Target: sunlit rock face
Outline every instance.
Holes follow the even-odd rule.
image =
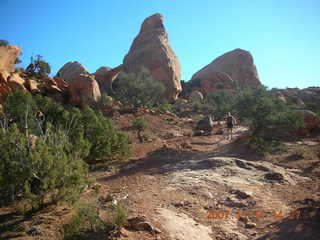
[[[21,49],[20,48],[16,46],[9,45],[7,46],[0,46],[0,71],[4,71],[11,72],[15,70],[15,66],[14,64],[17,58],[21,53]]]
[[[228,52],[217,58],[209,64],[194,74],[191,81],[200,81],[200,84],[204,90],[204,91],[208,91],[218,89],[235,89],[238,87],[242,88],[251,87],[256,87],[261,86],[261,84],[253,58],[250,52],[240,49],[235,49],[235,50]]]
[[[147,68],[150,72],[154,79],[162,82],[166,88],[165,97],[171,102],[175,101],[182,90],[181,85],[181,72],[179,60],[170,46],[168,40],[168,36],[163,23],[163,16],[159,14],[154,14],[144,20],[139,33],[132,44],[128,54],[125,57],[123,63],[124,71],[128,73],[141,71],[141,67]]]
[[[71,81],[73,78],[78,76],[81,74],[89,74],[89,73],[84,66],[80,63],[76,61],[72,61],[63,65],[60,69],[56,75],[56,77],[58,77],[62,79],[67,82]]]

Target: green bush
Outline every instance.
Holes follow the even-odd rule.
[[[282,150],[283,146],[281,145],[279,141],[274,140],[270,141],[264,139],[264,138],[257,136],[253,136],[249,138],[248,144],[250,148],[256,151],[256,153],[257,153],[262,156],[267,156],[265,155],[270,154],[280,150]]]
[[[0,190],[2,200],[22,200],[31,206],[33,210],[37,209],[47,202],[52,203],[57,203],[61,201],[72,203],[77,199],[87,183],[87,166],[82,160],[77,152],[74,152],[66,134],[49,126],[45,134],[40,136],[28,135],[19,131],[16,124],[12,124],[9,128],[0,128]]]
[[[131,147],[129,137],[125,134],[119,131],[113,127],[111,120],[106,118],[99,112],[95,112],[90,108],[85,108],[82,114],[81,123],[78,127],[82,130],[84,134],[84,138],[88,140],[91,144],[90,152],[88,157],[89,161],[92,160],[96,160],[121,159],[129,156],[131,151]]]
[[[235,101],[235,97],[231,94],[226,91],[220,90],[209,93],[208,96],[206,98],[206,102],[211,105],[212,105],[214,109],[213,108],[214,116],[217,117],[219,119],[224,118],[228,112],[232,112]]]
[[[36,118],[37,106],[31,94],[27,92],[19,91],[14,91],[7,96],[6,101],[4,105],[4,112],[6,117],[10,122],[15,123],[20,130],[23,131],[27,130],[27,128],[32,132],[36,132],[38,128]]]
[[[146,69],[142,69],[139,73],[135,74],[134,73],[128,74],[122,73],[119,77],[116,84],[119,86],[115,89],[116,95],[115,93],[115,98],[121,102],[124,105],[137,109],[140,107],[146,107],[151,108],[161,103],[165,89],[164,85],[159,81],[154,80],[150,73]]]
[[[133,120],[133,125],[136,129],[141,131],[145,130],[148,126],[148,124],[145,118],[141,117],[139,117]]]
[[[12,93],[8,96],[4,106],[4,113],[7,119],[17,124],[20,131],[25,131],[27,126],[29,134],[39,135],[46,132],[47,127],[49,124],[54,126],[54,128],[64,130],[68,136],[74,150],[82,154],[80,156],[88,161],[113,159],[117,158],[121,159],[129,156],[131,149],[130,142],[128,136],[114,128],[111,121],[103,116],[100,112],[96,112],[92,109],[88,107],[81,111],[77,108],[66,109],[61,105],[53,102],[52,99],[38,95],[34,97],[29,93],[18,91]]]
[[[121,229],[127,222],[127,212],[123,207],[116,205],[112,205],[110,209],[110,212],[109,216],[108,223],[112,228],[117,229]]]
[[[99,210],[96,203],[86,202],[79,202],[75,209],[76,213],[72,217],[68,224],[64,226],[64,239],[69,240],[85,238],[87,233],[89,232],[104,231],[105,227],[105,224],[99,216]]]
[[[249,125],[254,135],[262,136],[266,135],[270,135],[274,134],[275,136],[281,132],[274,131],[275,129],[291,133],[291,130],[294,130],[297,126],[301,126],[303,122],[302,118],[297,115],[293,110],[290,105],[287,105],[277,98],[271,95],[269,91],[265,88],[258,89],[247,89],[242,92],[235,100],[234,109],[239,117],[249,123]]]
[[[145,138],[142,133],[147,127],[147,122],[144,118],[140,117],[138,118],[136,118],[133,122],[133,127],[137,129],[138,131],[137,133],[139,141],[142,143],[145,141]]]
[[[167,112],[167,111],[171,112],[173,110],[173,106],[166,101],[163,101],[158,108],[161,112]]]

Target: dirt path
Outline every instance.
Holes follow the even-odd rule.
[[[143,216],[161,230],[161,234],[154,236],[146,232],[144,237],[150,239],[245,239],[266,239],[273,232],[272,239],[284,239],[289,237],[293,234],[297,239],[305,239],[306,236],[301,229],[307,229],[314,234],[307,239],[319,239],[319,234],[312,224],[318,224],[308,212],[304,219],[298,219],[297,214],[302,212],[304,199],[314,199],[316,204],[319,199],[318,191],[319,183],[304,175],[301,169],[285,168],[268,161],[262,161],[254,154],[245,151],[234,142],[226,140],[226,136],[208,136],[204,137],[175,138],[165,142],[169,147],[158,149],[147,156],[123,166],[119,173],[98,177],[98,181],[103,187],[104,191],[117,195],[128,195],[127,203],[130,216]],[[245,128],[237,128],[236,139],[247,133]],[[313,204],[308,211],[318,211],[318,206]],[[130,239],[138,239],[135,232],[130,235]],[[300,228],[301,232],[295,232],[295,228]]]
[[[248,130],[242,126],[236,128],[234,141],[227,140],[226,135],[192,136],[191,131],[192,124],[186,124],[190,120],[177,119],[166,116],[157,116],[149,115],[143,116],[149,121],[149,131],[156,134],[156,138],[144,143],[139,143],[136,132],[132,127],[132,121],[136,117],[131,115],[122,115],[113,120],[120,129],[127,132],[133,140],[133,157],[116,168],[102,169],[91,173],[91,177],[96,179],[101,186],[100,196],[104,197],[110,195],[121,205],[127,209],[129,218],[140,217],[155,229],[157,233],[147,230],[135,231],[122,229],[119,239],[146,240],[150,239],[187,240],[247,240],[254,240],[320,239],[320,199],[319,182],[320,172],[319,143],[312,139],[296,142],[286,143],[286,150],[263,158],[242,145]],[[71,213],[62,207],[54,210],[49,209],[30,219],[23,219],[21,215],[15,216],[9,208],[2,208],[0,212],[0,237],[8,236],[3,239],[62,239],[61,227]],[[28,234],[34,227],[41,230],[40,234],[34,237]],[[105,233],[101,233],[91,239],[106,239]]]

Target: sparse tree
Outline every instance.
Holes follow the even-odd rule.
[[[0,40],[0,46],[8,46],[9,45],[9,41],[1,39]]]
[[[42,56],[40,55],[36,55],[35,58],[31,57],[31,63],[27,66],[26,71],[29,76],[32,77],[37,78],[35,79],[39,80],[46,77],[50,74],[51,70],[51,68],[48,62],[44,61]]]

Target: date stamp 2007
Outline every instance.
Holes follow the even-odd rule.
[[[273,220],[280,220],[286,218],[290,219],[294,219],[296,220],[300,218],[300,210],[296,210],[288,212],[278,211],[274,211],[270,212],[259,210],[236,210],[234,211],[230,209],[225,209],[227,210],[209,210],[208,213],[207,218],[217,220],[226,220],[230,218],[234,215],[239,219],[241,218],[239,217],[250,217],[258,219],[270,218],[270,217],[275,219]]]

